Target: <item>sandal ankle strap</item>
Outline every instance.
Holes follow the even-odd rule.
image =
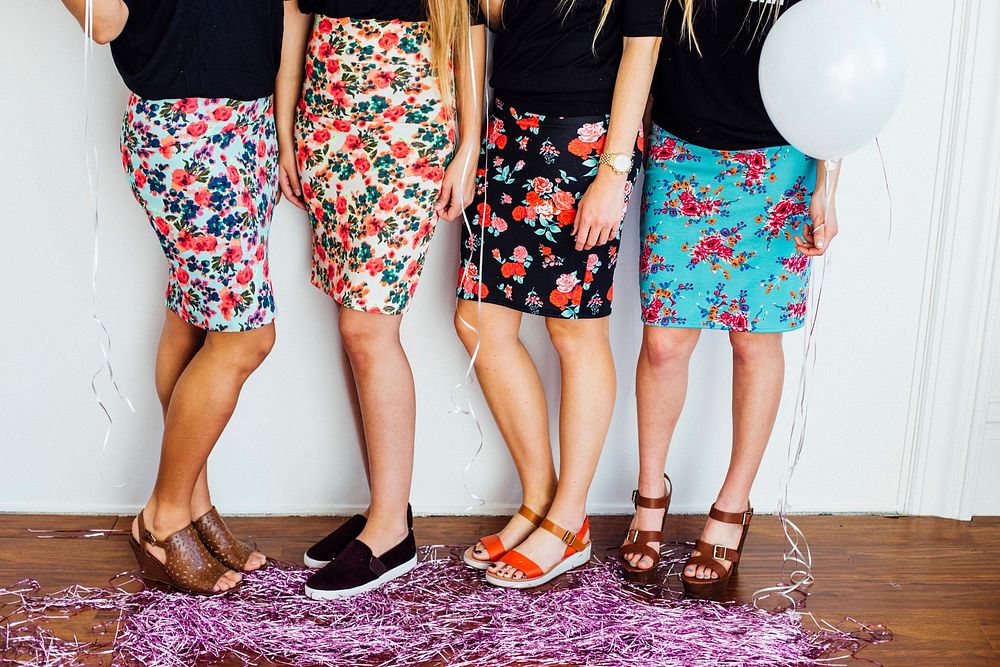
[[[672,492],[672,483],[668,476],[664,474],[666,489],[665,494],[658,498],[651,498],[640,495],[637,488],[632,493],[632,503],[637,508],[641,507],[647,509],[666,509],[669,505]]]
[[[557,537],[570,548],[577,552],[583,551],[590,543],[582,539],[578,534],[564,528],[553,522],[546,517],[540,523],[539,528],[546,530]],[[589,516],[584,521],[579,533],[586,533],[589,526]]]
[[[525,505],[521,504],[517,512],[517,513],[537,527],[541,524],[544,519],[544,517]]]
[[[725,523],[745,526],[749,525],[754,513],[752,506],[748,505],[748,509],[743,512],[728,512],[717,509],[713,503],[709,512],[709,517],[714,520]]]

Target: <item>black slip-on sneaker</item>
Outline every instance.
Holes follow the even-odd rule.
[[[308,549],[305,553],[303,559],[305,566],[312,568],[322,568],[331,562],[349,543],[360,535],[366,525],[367,519],[362,515],[356,514],[343,523],[339,527]],[[412,530],[413,524],[412,509],[408,503],[407,510],[407,517],[408,527]]]
[[[388,582],[405,574],[416,566],[418,559],[413,531],[411,529],[406,538],[400,543],[379,557],[375,557],[369,546],[357,539],[351,541],[331,563],[311,575],[305,585],[305,596],[315,600],[323,600],[345,598],[373,590]]]

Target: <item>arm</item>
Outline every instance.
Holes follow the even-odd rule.
[[[123,0],[92,0],[93,19],[91,36],[96,43],[107,44],[119,36],[124,28],[129,14],[128,8]],[[86,29],[88,0],[62,0],[63,4],[76,19],[82,28]]]
[[[294,128],[296,108],[301,95],[304,76],[306,47],[312,23],[312,14],[301,14],[298,8],[298,2],[285,2],[283,39],[280,65],[275,86],[275,110],[279,149],[279,182],[282,194],[295,206],[305,209],[296,161],[296,150],[294,136]]]
[[[660,44],[660,37],[625,37],[624,49],[616,80],[609,125],[603,152],[632,154],[645,111]],[[625,184],[628,176],[616,174],[609,165],[600,165],[596,176],[580,201],[573,229],[578,251],[604,244],[617,233],[622,218]]]
[[[435,210],[440,218],[448,220],[455,219],[473,198],[482,128],[482,103],[485,80],[485,26],[474,25],[469,28],[472,50],[470,63],[467,56],[455,70],[456,102],[458,117],[459,145],[446,171],[438,201],[435,205]]]
[[[822,160],[816,160],[817,179],[809,210],[811,224],[804,226],[801,236],[794,237],[796,248],[801,254],[812,257],[823,255],[838,232],[836,209],[836,194],[843,161],[836,161],[834,169],[828,169],[829,162]]]
[[[495,31],[499,30],[502,24],[502,12],[504,0],[479,0],[483,19],[489,29]]]

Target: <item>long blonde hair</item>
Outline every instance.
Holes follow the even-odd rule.
[[[701,56],[701,52],[695,32],[694,22],[696,11],[695,3],[705,0],[676,0],[680,4],[682,12],[681,31],[681,37],[687,41],[689,48],[693,48]],[[767,12],[762,12],[759,18],[752,37],[753,40],[766,25],[766,21],[776,22],[785,0],[777,0],[773,2],[763,3],[768,6]],[[666,22],[667,13],[671,5],[675,0],[667,0],[664,9],[664,25]]]
[[[469,64],[469,50],[470,10],[467,0],[424,0],[428,21],[428,29],[431,45],[431,65],[438,78],[442,96],[447,104],[453,101],[453,82],[452,71],[464,71]]]
[[[600,13],[598,23],[592,41],[592,49],[596,49],[597,38],[605,24],[612,8],[614,0],[605,0]],[[564,17],[572,10],[576,0],[560,0],[559,5],[560,9],[564,11]]]

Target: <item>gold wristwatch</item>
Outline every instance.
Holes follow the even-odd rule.
[[[604,152],[600,156],[599,163],[610,167],[615,174],[620,175],[628,175],[632,169],[633,163],[633,158],[632,154]]]

